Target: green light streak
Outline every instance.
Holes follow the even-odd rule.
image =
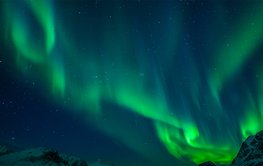
[[[73,87],[72,89],[72,85],[69,84],[67,87],[68,87],[68,91],[70,92],[69,96],[74,96],[73,99],[74,100],[73,102],[76,106],[78,108],[87,110],[86,109],[88,108],[89,110],[88,114],[89,113],[95,116],[101,115],[101,107],[100,105],[102,93],[100,86],[98,84],[94,84],[91,86],[87,86]],[[83,95],[78,95],[81,94]]]
[[[208,159],[212,159],[214,162],[224,164],[229,164],[229,163],[233,158],[236,154],[235,150],[231,149],[231,145],[223,145],[212,144],[207,140],[198,136],[198,132],[196,128],[193,126],[188,127],[190,128],[177,129],[162,123],[155,123],[156,128],[158,135],[158,136],[163,143],[171,154],[178,158],[185,158],[183,157],[189,158],[194,162],[198,164],[203,162],[207,160]]]
[[[51,52],[53,47],[54,47],[55,41],[55,27],[53,18],[54,18],[50,0],[27,0],[32,9],[32,10],[40,23],[42,27],[46,37],[46,49],[47,53],[49,53]]]
[[[13,42],[18,52],[25,58],[30,61],[34,63],[39,63],[43,62],[44,59],[42,54],[41,53],[37,48],[33,46],[35,44],[30,41],[28,29],[27,31],[26,26],[21,20],[14,18],[14,20],[12,24],[12,30],[11,28],[12,34]]]
[[[117,121],[102,120],[103,115],[106,111],[101,109],[101,101],[106,100],[152,121],[158,138],[171,154],[177,158],[186,158],[196,163],[200,163],[209,160],[219,163],[229,163],[235,155],[236,150],[229,140],[220,144],[204,136],[192,115],[184,119],[172,113],[181,111],[173,108],[167,100],[167,94],[164,89],[165,83],[161,72],[157,72],[159,68],[153,65],[156,69],[151,71],[147,71],[147,64],[138,64],[139,59],[146,63],[149,59],[142,57],[151,55],[142,49],[138,51],[141,56],[139,58],[129,52],[135,50],[133,47],[137,41],[130,35],[123,35],[128,27],[124,26],[129,23],[118,24],[124,22],[123,13],[117,13],[114,17],[120,16],[117,20],[113,21],[107,28],[103,29],[102,38],[98,43],[99,47],[103,50],[105,54],[103,58],[100,57],[101,52],[91,47],[85,52],[86,58],[75,56],[79,53],[71,38],[65,35],[68,33],[62,32],[56,35],[56,28],[54,12],[50,1],[43,0],[27,1],[26,2],[30,11],[37,20],[44,35],[44,40],[43,45],[34,42],[35,38],[30,33],[28,27],[30,23],[22,15],[20,18],[11,5],[6,6],[6,23],[10,29],[10,37],[7,42],[12,42],[14,46],[14,50],[18,53],[18,59],[22,57],[31,64],[36,64],[40,67],[44,67],[42,75],[48,75],[48,80],[50,84],[48,87],[55,97],[62,98],[68,95],[72,100],[72,107],[84,109],[88,115],[88,120],[96,124],[100,129],[113,137],[122,141],[125,145],[142,153],[146,154],[153,149],[144,146],[138,132],[127,132],[125,126],[120,125],[117,118],[112,118]],[[247,27],[247,21],[241,23],[241,28],[237,30],[229,40],[231,44],[227,47],[221,48],[214,60],[215,69],[208,78],[211,90],[214,95],[211,104],[211,108],[220,107],[214,100],[217,100],[220,92],[224,86],[225,82],[237,73],[256,48],[263,35],[263,8],[260,8],[255,17],[249,19],[250,24]],[[260,104],[260,109],[253,104],[248,106],[247,116],[240,121],[240,132],[243,138],[260,130],[262,125],[261,121],[263,117],[263,105]],[[159,54],[163,53],[164,58],[159,58],[166,64],[159,67],[166,69],[167,64],[173,65],[174,53],[176,51],[177,37],[180,32],[174,27],[178,24],[173,22],[172,26],[167,28],[168,33],[162,37],[165,41],[163,45],[164,52],[160,51]],[[189,93],[195,104],[200,106],[199,99],[199,85],[194,85],[189,88]],[[200,74],[197,71],[193,80],[201,84]],[[74,69],[79,74],[78,78],[73,77],[71,71],[69,71]],[[70,62],[71,69],[67,68],[64,62]],[[152,84],[151,91],[147,89],[150,81]],[[62,51],[57,48],[60,43],[63,49]],[[141,71],[145,72],[145,77],[139,74]],[[151,75],[154,79],[147,78],[147,74]],[[59,59],[56,58],[63,54],[63,58]],[[261,95],[259,102],[263,103]],[[118,120],[125,124],[125,120]],[[106,75],[103,71],[109,71]],[[260,84],[263,85],[263,78]],[[91,35],[88,31],[87,36]]]
[[[65,83],[66,85],[65,79],[64,70],[62,66],[60,65],[54,64],[52,67],[51,74],[52,72],[52,80],[51,82],[52,86],[52,90],[54,94],[58,95],[63,97],[65,93]]]
[[[210,83],[212,91],[217,97],[224,85],[226,81],[238,72],[252,54],[257,47],[260,42],[263,38],[263,11],[263,4],[257,6],[257,13],[251,17],[246,18],[245,21],[240,24],[236,32],[233,32],[233,34],[229,40],[225,41],[225,43],[216,56],[214,60],[214,69],[211,74],[209,80],[210,78]]]
[[[48,76],[49,77],[53,93],[60,96],[64,96],[66,83],[64,69],[62,63],[55,60],[57,58],[51,57],[54,59],[49,59],[44,55],[55,55],[51,52],[54,47],[55,43],[55,27],[53,19],[54,18],[53,13],[51,6],[51,1],[41,0],[32,1],[26,0],[26,2],[34,15],[41,26],[45,37],[45,46],[37,43],[29,30],[30,22],[22,15],[20,16],[18,12],[11,12],[16,4],[11,2],[5,4],[5,12],[7,25],[9,25],[11,30],[10,31],[11,35],[10,39],[13,43],[15,48],[18,53],[18,65],[22,67],[24,63],[23,59],[21,59],[21,56],[27,60],[31,63],[35,63],[41,65],[45,68],[47,62],[52,65],[49,65]]]
[[[139,91],[137,91],[131,90],[135,88],[134,87],[128,88],[127,87],[123,89],[119,89],[117,93],[117,103],[119,103],[124,106],[129,108],[134,111],[143,116],[151,119],[161,121],[171,125],[175,127],[180,127],[178,120],[171,116],[168,111],[166,107],[165,103],[162,103],[161,100],[150,100],[152,99]]]
[[[249,98],[249,103],[247,107],[245,115],[241,121],[240,122],[240,132],[241,130],[243,140],[245,140],[248,136],[253,135],[254,135],[259,131],[263,129],[263,94],[263,79],[261,76],[259,79],[258,77],[257,87],[258,91],[258,95],[256,99],[253,99],[251,94],[249,93],[248,92]],[[262,74],[262,70],[261,66],[259,70],[258,68],[258,72]]]
[[[240,127],[243,139],[244,141],[248,136],[253,135],[255,134],[262,129],[262,125],[259,123],[258,123],[261,118],[258,117],[258,115],[255,115],[255,111],[251,110],[250,109],[250,113],[249,111],[246,116],[244,121],[241,122]]]

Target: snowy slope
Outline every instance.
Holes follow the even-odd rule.
[[[31,149],[14,152],[9,152],[7,147],[2,145],[1,147],[0,145],[0,166],[88,166],[87,162],[76,157],[70,156],[64,154],[60,154],[56,151],[52,149],[48,148],[41,148],[43,147]],[[89,164],[89,166],[106,166],[99,163],[95,163],[93,164]]]

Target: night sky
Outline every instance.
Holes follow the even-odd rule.
[[[172,0],[155,1],[145,0],[124,1],[92,0],[2,0],[0,4],[0,123],[0,141],[22,148],[45,146],[55,148],[61,152],[80,157],[89,161],[98,161],[119,166],[143,166],[147,165],[158,166],[163,165],[168,166],[177,165],[192,166],[208,160],[221,164],[230,163],[235,156],[242,142],[249,136],[263,129],[263,1],[259,0]]]

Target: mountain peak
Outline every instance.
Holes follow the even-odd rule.
[[[263,131],[261,131],[256,134],[257,135],[250,136],[243,142],[239,151],[237,155],[230,165],[231,166],[263,166]],[[213,162],[209,161],[198,165],[201,166],[215,166],[215,164]]]

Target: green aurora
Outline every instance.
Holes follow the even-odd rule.
[[[255,76],[253,87],[245,82],[238,82],[242,76],[244,69],[254,58],[260,56],[256,53],[262,45],[263,33],[263,3],[259,1],[250,5],[251,10],[241,14],[241,18],[235,20],[227,19],[223,11],[225,3],[218,3],[220,17],[210,23],[212,28],[217,25],[220,27],[229,26],[227,30],[223,30],[217,34],[216,29],[204,33],[202,40],[212,34],[215,42],[200,50],[208,52],[203,57],[203,67],[197,66],[198,56],[192,48],[188,47],[182,48],[183,34],[190,30],[184,27],[183,20],[187,18],[187,12],[181,12],[180,8],[187,9],[182,2],[178,2],[176,9],[168,5],[154,10],[160,15],[162,25],[154,24],[152,32],[153,40],[160,46],[153,51],[148,51],[151,45],[144,32],[143,25],[135,21],[138,16],[134,16],[123,8],[116,9],[108,8],[111,12],[110,19],[98,11],[98,19],[90,17],[97,10],[87,11],[87,18],[77,19],[71,24],[58,6],[59,2],[48,0],[25,0],[21,1],[10,1],[3,3],[5,38],[6,43],[11,45],[17,69],[28,78],[36,74],[47,90],[46,94],[63,105],[84,114],[89,122],[113,138],[118,139],[128,147],[149,158],[149,152],[154,151],[154,147],[147,146],[142,143],[141,133],[128,131],[125,124],[121,126],[121,122],[116,115],[116,121],[103,121],[103,116],[109,112],[103,105],[105,101],[119,106],[151,121],[156,133],[156,136],[171,155],[178,159],[188,159],[195,163],[199,163],[209,160],[219,163],[229,163],[234,157],[242,140],[263,128],[263,72],[260,61],[254,62],[250,74]],[[243,101],[228,107],[223,97],[235,93],[241,95]],[[230,92],[226,90],[235,85],[243,86],[242,93],[237,90]],[[234,106],[241,111],[236,111],[234,119],[229,113]],[[186,68],[182,67],[183,56],[188,56]],[[26,70],[26,65],[33,65],[34,72]],[[135,33],[130,27],[135,27],[140,31]],[[179,86],[183,83],[190,83],[187,87]],[[210,126],[206,121],[213,119]],[[209,105],[204,108],[202,101]],[[75,32],[76,27],[81,34]],[[72,99],[65,103],[66,99]],[[185,81],[184,75],[188,76]],[[114,2],[115,5],[121,2]],[[242,11],[247,11],[240,7]],[[84,25],[80,23],[86,21]]]

